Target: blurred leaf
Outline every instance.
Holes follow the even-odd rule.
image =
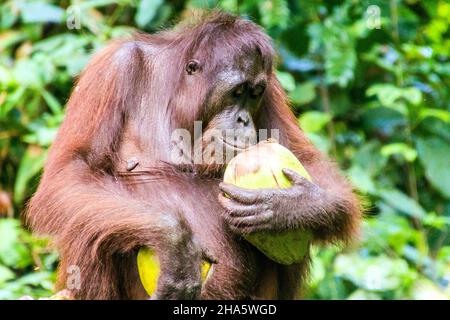
[[[415,275],[410,271],[406,262],[400,259],[393,259],[383,255],[368,258],[363,260],[358,258],[357,254],[349,254],[345,255],[341,255],[336,259],[335,266],[335,273],[351,281],[361,288],[371,291],[375,291],[394,290],[399,288],[403,282],[413,280]]]
[[[0,29],[8,29],[12,27],[17,20],[19,15],[19,14],[18,10],[15,10],[15,8],[14,4],[10,2],[6,2],[6,3],[0,6]]]
[[[389,136],[393,135],[396,131],[406,125],[406,120],[404,116],[399,112],[392,109],[386,108],[375,108],[366,110],[363,115],[363,121],[365,126],[367,130],[373,130],[381,134]]]
[[[425,210],[413,199],[408,196],[402,192],[396,189],[386,190],[388,189],[383,189],[378,192],[379,196],[388,204],[392,207],[407,215],[417,218],[423,218],[426,214]]]
[[[347,28],[341,23],[339,15],[341,12],[335,11],[335,15],[327,18],[324,22],[315,23],[308,25],[308,33],[311,40],[310,45],[310,52],[317,53],[323,51],[323,55],[325,71],[325,79],[328,84],[335,84],[345,88],[354,77],[354,70],[356,65],[357,59],[355,48],[355,39],[351,32],[351,28]]]
[[[413,289],[412,294],[412,299],[419,300],[449,300],[450,296],[445,294],[444,291],[431,281],[422,277],[421,279],[416,282]]]
[[[159,7],[163,4],[164,0],[141,0],[138,7],[135,18],[135,21],[138,26],[142,28],[149,24],[152,21],[156,14]]]
[[[413,87],[405,88],[399,88],[391,84],[375,84],[370,87],[367,91],[367,96],[371,96],[376,95],[381,104],[386,107],[392,108],[404,114],[408,113],[406,107],[401,104],[398,100],[402,98],[414,105],[419,105],[422,101],[422,93],[417,89]]]
[[[417,157],[417,151],[406,144],[404,143],[391,143],[381,148],[381,154],[386,157],[388,157],[394,154],[398,154],[402,156],[405,160],[409,162],[413,162]]]
[[[382,156],[380,151],[381,147],[378,142],[372,141],[373,142],[367,143],[357,150],[353,156],[352,165],[361,168],[369,177],[373,177],[383,172],[383,170],[388,162],[387,158]]]
[[[381,213],[374,219],[365,220],[363,225],[364,247],[373,252],[378,253],[392,250],[396,253],[400,255],[404,253],[404,248],[410,243],[417,243],[420,232],[410,227],[410,223],[407,217],[400,215],[391,207],[382,202],[378,204],[378,206]]]
[[[33,87],[41,87],[43,84],[39,76],[40,70],[37,65],[29,60],[19,60],[16,65],[13,71],[14,77],[17,82],[24,86]]]
[[[348,296],[348,300],[380,300],[382,297],[379,295],[373,292],[367,291],[360,289],[359,289],[355,291],[350,295]]]
[[[14,274],[10,269],[1,265],[0,266],[0,285],[9,280],[13,278],[14,278],[15,275]]]
[[[17,282],[21,285],[33,285],[37,286],[39,285],[45,287],[43,288],[52,289],[53,287],[52,277],[51,273],[47,272],[34,272],[26,275],[20,278]]]
[[[432,135],[438,137],[436,138],[441,138],[445,141],[450,141],[450,122],[444,122],[440,120],[435,117],[425,117],[420,125],[419,130],[423,131],[424,134]]]
[[[282,46],[279,50],[281,55],[283,59],[283,63],[287,70],[291,71],[306,72],[312,71],[321,68],[321,65],[315,61],[311,59],[307,58],[300,58],[296,56],[283,47]]]
[[[4,261],[8,259],[8,254],[12,249],[14,245],[17,241],[19,236],[18,229],[19,223],[15,220],[9,219],[0,220],[0,233],[1,237],[0,246],[0,260]]]
[[[18,31],[14,31],[11,30],[0,33],[0,51],[5,50],[9,47],[14,45],[22,41],[27,37],[26,33]]]
[[[265,0],[261,1],[258,1],[260,14],[261,14],[261,21],[262,25],[269,29],[275,27],[284,29],[286,27],[289,20],[289,10],[288,5],[286,0]]]
[[[295,88],[295,80],[293,76],[289,73],[288,72],[276,71],[276,75],[281,85],[285,90],[289,91],[293,91]]]
[[[424,108],[425,109],[421,109],[419,115],[419,120],[422,120],[427,117],[434,117],[439,119],[445,122],[450,122],[450,112],[449,112],[445,110],[438,109]]]
[[[314,100],[316,96],[315,88],[315,84],[314,83],[310,81],[306,81],[306,82],[300,84],[296,86],[294,90],[290,93],[290,97],[293,103],[297,105],[302,105],[307,104]]]
[[[450,217],[443,216],[439,216],[435,214],[428,214],[423,221],[424,225],[443,230],[446,226],[450,226]]]
[[[51,22],[57,23],[62,22],[64,15],[64,10],[56,6],[47,3],[34,1],[34,2],[28,1],[30,2],[18,2],[18,6],[20,9],[22,19],[26,23]]]
[[[238,11],[238,6],[239,8],[238,1],[239,0],[223,0],[219,2],[219,5],[222,6],[220,7],[226,11],[233,12],[235,12],[234,13]]]
[[[11,219],[4,219],[0,221],[0,263],[13,268],[19,268],[28,265],[30,257],[28,251],[24,245],[20,243],[19,239],[20,231],[20,225],[19,221]]]
[[[331,116],[328,114],[324,112],[316,111],[310,111],[302,114],[299,119],[300,125],[303,130],[307,132],[317,132],[323,129],[326,124],[331,120]]]
[[[120,3],[123,5],[127,5],[131,4],[133,0],[91,0],[87,1],[84,1],[77,4],[80,8],[83,12],[83,10],[95,8],[102,7],[115,4]]]
[[[412,104],[415,105],[419,105],[422,101],[422,92],[417,89],[418,88],[411,87],[410,88],[406,88],[402,90],[403,97],[407,100]]]
[[[313,144],[315,146],[324,154],[328,154],[331,147],[330,141],[328,137],[324,135],[322,135],[315,133],[310,132],[306,132],[308,138]]]
[[[367,91],[367,96],[371,96],[376,95],[378,99],[381,103],[383,106],[388,107],[392,106],[399,98],[403,97],[403,93],[402,90],[391,84],[375,84],[377,85],[372,85]]]
[[[61,114],[62,112],[62,107],[58,100],[49,92],[47,90],[43,90],[42,93],[42,95],[47,104],[54,114]]]
[[[375,194],[376,192],[376,187],[373,180],[372,179],[368,174],[369,173],[361,168],[362,167],[356,166],[352,166],[347,172],[347,174],[353,185],[360,191],[364,193],[368,193]]]
[[[417,148],[421,162],[425,169],[425,174],[427,178],[433,185],[438,190],[446,197],[450,198],[450,144],[438,138],[431,138],[425,139],[421,138],[417,140]]]
[[[45,160],[46,156],[46,152],[40,148],[35,146],[30,146],[26,152],[21,160],[20,165],[18,169],[16,180],[14,187],[14,202],[19,203],[23,200],[26,195],[27,185],[31,178],[33,178],[43,167]]]
[[[35,144],[44,147],[50,146],[50,145],[54,140],[57,134],[58,128],[56,127],[48,127],[50,126],[35,123],[29,124],[29,128],[33,130],[33,133],[29,134],[23,136],[23,141],[31,144]]]
[[[330,41],[326,41],[326,52],[325,59],[326,79],[328,84],[337,84],[341,87],[346,87],[350,81],[354,79],[354,70],[356,63],[356,53],[354,49],[354,45],[348,37],[341,37],[346,33],[342,33],[338,38],[331,38]]]

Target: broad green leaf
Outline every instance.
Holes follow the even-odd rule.
[[[446,245],[441,248],[438,254],[437,258],[443,260],[445,262],[450,263],[450,245]]]
[[[27,1],[25,2],[19,2],[19,6],[22,18],[25,23],[39,23],[52,22],[57,23],[61,22],[64,16],[64,11],[63,9],[51,4],[40,2],[35,2]]]
[[[330,41],[326,41],[325,67],[326,71],[326,80],[328,84],[335,84],[345,88],[354,77],[354,71],[357,59],[353,41],[349,35],[343,37],[346,33],[342,33],[339,37],[331,38]]]
[[[334,270],[336,274],[345,278],[351,281],[359,287],[371,291],[384,291],[397,289],[406,281],[410,281],[415,278],[415,274],[409,270],[408,264],[404,260],[392,258],[382,254],[376,257],[369,257],[365,259],[361,259],[357,254],[347,254],[345,255],[339,255],[336,260]]]
[[[102,7],[110,5],[116,4],[119,2],[123,5],[131,5],[136,0],[91,0],[87,1],[83,1],[78,3],[77,4],[82,11],[87,9],[94,8]]]
[[[26,91],[26,87],[22,86],[14,90],[11,94],[6,101],[6,102],[1,105],[0,106],[0,115],[6,115],[13,108],[17,105],[23,100],[24,100]]]
[[[375,84],[368,88],[367,93],[366,91],[367,96],[372,96],[376,95],[381,104],[386,107],[398,109],[398,100],[402,98],[414,105],[419,105],[422,101],[422,92],[415,87],[401,88],[395,86],[395,85],[387,83],[388,84]],[[402,107],[403,109],[406,107]]]
[[[8,268],[4,266],[0,265],[0,285],[5,282],[14,278],[15,276],[15,274]]]
[[[331,116],[325,112],[315,111],[304,112],[300,117],[299,122],[302,129],[307,132],[317,132],[323,129],[326,124],[331,120]]]
[[[9,70],[5,67],[0,65],[0,84],[4,85],[6,86],[10,84],[12,80],[12,76],[10,70]]]
[[[325,277],[326,275],[326,271],[324,263],[319,257],[315,256],[314,255],[314,259],[312,259],[311,273],[310,284],[312,286],[314,286],[321,282]]]
[[[388,136],[394,135],[397,131],[401,131],[407,123],[405,116],[401,113],[395,110],[390,108],[381,107],[377,108],[369,109],[365,110],[362,117],[363,121],[364,128],[367,130],[372,131],[372,130]]]
[[[375,95],[376,95],[381,104],[386,107],[391,107],[397,100],[403,96],[403,93],[401,89],[391,84],[376,84],[374,85],[370,86],[366,93],[368,97]]]
[[[47,272],[41,272],[43,271],[39,272],[35,272],[29,273],[26,275],[20,278],[17,282],[21,285],[40,285],[46,287],[50,290],[53,286],[52,281],[51,282],[52,277],[51,273]]]
[[[382,298],[382,296],[373,292],[364,290],[362,289],[358,289],[350,295],[349,295],[347,299],[350,300],[381,300]]]
[[[419,138],[417,141],[417,148],[420,160],[425,169],[425,175],[432,185],[446,197],[450,198],[450,144],[442,139],[436,138]]]
[[[424,225],[432,227],[436,229],[444,230],[445,227],[450,226],[450,217],[436,215],[435,213],[431,213],[427,215],[423,221]]]
[[[293,91],[295,88],[295,80],[293,76],[289,73],[288,72],[276,71],[276,75],[281,85],[285,90],[289,91]]]
[[[353,185],[360,191],[364,193],[372,193],[372,194],[376,193],[376,187],[374,182],[367,172],[360,167],[358,166],[352,166],[347,172],[347,174]]]
[[[135,21],[138,26],[142,28],[149,24],[152,21],[156,14],[159,7],[163,4],[164,0],[141,0],[138,7],[135,18]]]
[[[258,2],[259,6],[259,11],[261,15],[261,22],[264,27],[269,28],[276,27],[281,28],[285,28],[289,20],[289,16],[290,14],[288,4],[286,0],[264,0]]]
[[[401,155],[405,160],[409,162],[413,162],[417,157],[417,151],[406,144],[404,143],[391,143],[381,148],[381,154],[386,157],[390,157],[391,155],[396,154]]]
[[[7,49],[8,47],[13,46],[27,38],[27,34],[23,32],[17,31],[8,31],[0,33],[0,52]]]
[[[55,114],[61,114],[62,112],[62,107],[58,100],[48,91],[44,89],[42,92],[42,95],[47,104],[52,112]]]
[[[450,141],[450,122],[444,122],[440,120],[435,117],[427,117],[421,122],[421,126],[420,129],[424,129],[425,133],[432,136],[443,139],[445,141]]]
[[[357,60],[357,56],[355,48],[355,38],[347,24],[342,22],[342,17],[347,15],[345,7],[343,10],[336,10],[333,16],[328,17],[324,22],[316,22],[308,26],[308,32],[310,39],[310,52],[320,55],[324,61],[325,73],[325,79],[328,84],[336,84],[341,87],[346,87],[354,77],[354,72]]]
[[[290,97],[293,103],[297,105],[302,105],[307,104],[311,102],[315,99],[316,95],[315,88],[315,84],[311,81],[307,81],[305,82],[300,84],[296,86],[294,90],[290,93]]]
[[[300,58],[282,46],[279,50],[281,57],[282,55],[283,63],[287,70],[291,71],[304,72],[309,72],[315,70],[322,70],[322,66],[317,62],[311,59],[307,58]]]
[[[439,119],[445,122],[450,122],[450,113],[449,111],[440,109],[424,108],[425,109],[421,109],[419,113],[419,120],[422,120],[427,117],[434,117]]]
[[[363,145],[357,150],[353,156],[352,163],[352,167],[358,167],[362,170],[370,177],[374,177],[383,173],[383,169],[387,166],[388,159],[380,154],[380,149],[381,147],[379,143],[375,141],[373,141]]]
[[[16,82],[21,84],[21,86],[26,87],[39,88],[43,87],[44,83],[41,77],[41,73],[42,71],[40,67],[34,61],[26,59],[22,59],[17,61],[15,66],[13,70],[13,75]]]
[[[188,3],[188,5],[193,7],[196,8],[203,8],[212,9],[217,5],[217,1],[215,0],[189,0]]]
[[[25,153],[22,158],[18,169],[15,183],[14,188],[14,203],[21,203],[26,195],[26,191],[28,190],[28,183],[43,167],[45,160],[46,156],[46,152],[42,149],[38,147],[34,146],[30,146]]]
[[[239,7],[238,0],[223,0],[219,2],[220,7],[226,11],[233,12],[237,12]]]
[[[0,263],[10,267],[17,267],[17,264],[19,264],[21,257],[19,250],[18,252],[20,226],[19,221],[11,219],[0,220]]]
[[[313,144],[315,146],[324,154],[328,154],[330,150],[331,146],[330,140],[328,136],[317,133],[310,132],[306,132],[308,138]]]
[[[422,92],[416,88],[412,87],[408,88],[406,88],[402,90],[403,97],[407,100],[412,104],[415,105],[419,105],[422,101]]]
[[[381,189],[378,193],[381,198],[389,205],[394,208],[407,215],[418,218],[423,218],[426,214],[425,210],[413,199],[408,196],[402,192],[396,189]]]
[[[6,30],[11,28],[17,20],[19,16],[19,14],[18,10],[16,10],[15,6],[13,3],[9,3],[5,1],[6,3],[2,5],[0,5],[0,29]]]
[[[420,280],[415,283],[413,288],[412,295],[412,299],[419,300],[450,300],[450,295],[446,294],[441,288],[431,281],[425,278],[421,278]]]
[[[35,144],[44,147],[48,147],[54,140],[57,134],[58,128],[56,127],[51,127],[44,125],[30,124],[29,128],[34,132],[23,136],[23,141],[31,144]]]
[[[363,225],[364,247],[375,252],[379,252],[380,249],[384,251],[384,248],[389,248],[401,256],[404,252],[405,246],[412,243],[414,244],[420,241],[420,232],[410,227],[409,217],[405,215],[399,215],[394,209],[387,205],[382,201],[376,204],[380,211],[380,214],[374,219],[368,219],[364,221]]]

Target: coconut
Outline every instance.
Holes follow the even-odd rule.
[[[235,185],[242,188],[252,189],[269,188],[288,188],[292,186],[291,182],[284,174],[282,170],[286,168],[294,171],[311,181],[311,178],[306,170],[297,158],[290,150],[279,144],[273,139],[269,139],[247,149],[239,154],[231,160],[227,166],[224,176],[224,182]],[[268,257],[278,263],[285,265],[290,265],[302,261],[308,250],[312,235],[310,231],[295,229],[290,229],[285,231],[275,232],[257,232],[246,235],[245,239],[261,251]]]

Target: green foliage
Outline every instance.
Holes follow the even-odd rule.
[[[315,248],[311,285],[306,297],[320,299],[367,299],[448,298],[450,294],[450,125],[450,40],[448,36],[450,19],[450,4],[444,0],[418,1],[373,1],[359,0],[331,1],[251,0],[199,1],[95,0],[89,1],[7,0],[0,3],[0,193],[0,214],[7,211],[11,217],[0,220],[0,298],[13,299],[25,294],[36,296],[50,295],[57,256],[48,250],[45,241],[34,239],[21,227],[18,218],[26,200],[36,187],[46,153],[64,116],[64,108],[74,80],[92,55],[110,39],[128,34],[137,28],[149,32],[156,31],[182,16],[190,9],[218,7],[256,21],[272,36],[279,55],[277,76],[288,93],[299,122],[310,139],[324,152],[335,158],[367,203],[368,215],[364,222],[361,243],[350,252],[342,252],[340,248]],[[379,7],[378,26],[369,25],[372,4]],[[13,209],[4,200],[6,193],[13,202]],[[70,21],[81,28],[70,28]]]
[[[14,219],[4,219],[0,221],[0,293],[0,300],[5,299],[17,299],[24,295],[31,295],[35,297],[48,296],[52,293],[54,279],[54,271],[58,257],[56,253],[49,250],[47,241],[31,237],[29,233],[22,229],[18,220]]]

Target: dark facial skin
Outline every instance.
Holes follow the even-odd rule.
[[[256,53],[252,55],[233,57],[225,57],[224,65],[214,78],[206,103],[209,110],[214,110],[216,114],[212,116],[206,129],[203,134],[203,144],[205,149],[212,149],[211,144],[214,144],[213,148],[223,148],[226,154],[230,153],[235,154],[249,146],[257,143],[257,130],[253,119],[260,106],[263,94],[267,85],[267,70],[264,70],[260,59]],[[212,159],[222,164],[227,162],[232,158],[228,157],[227,159]]]

